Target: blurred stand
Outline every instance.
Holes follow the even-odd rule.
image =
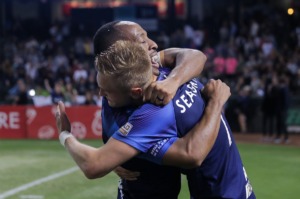
[[[231,87],[232,96],[224,109],[234,131],[239,132],[263,132],[271,134],[273,125],[269,125],[269,129],[264,128],[267,123],[273,123],[272,119],[277,113],[265,113],[265,105],[271,106],[274,101],[273,96],[265,102],[269,95],[267,80],[275,76],[285,76],[287,80],[286,86],[289,91],[289,105],[287,109],[280,103],[275,107],[286,112],[286,117],[276,116],[285,119],[286,128],[288,132],[300,132],[300,16],[299,11],[300,5],[293,1],[244,1],[236,0],[232,1],[214,0],[210,1],[174,0],[146,1],[142,4],[137,1],[91,1],[37,0],[2,0],[0,4],[0,47],[0,105],[32,104],[39,106],[54,104],[60,99],[65,101],[67,106],[80,106],[84,104],[101,104],[98,94],[94,64],[92,38],[96,29],[106,22],[118,19],[123,20],[132,20],[138,22],[148,31],[149,37],[156,41],[161,49],[170,47],[191,48],[203,51],[208,57],[205,68],[199,78],[204,83],[211,78],[220,78]],[[244,96],[245,88],[251,91]],[[294,9],[287,13],[288,6]],[[269,122],[262,122],[264,118]]]

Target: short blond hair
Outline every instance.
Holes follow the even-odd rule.
[[[115,78],[117,85],[125,89],[129,89],[133,87],[145,87],[149,80],[152,76],[152,68],[150,58],[148,54],[138,43],[130,41],[120,40],[116,42],[105,51],[96,56],[95,65],[97,71],[106,76],[109,76]]]

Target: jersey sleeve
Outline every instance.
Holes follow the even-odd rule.
[[[162,161],[163,157],[168,150],[174,142],[178,139],[180,138],[176,137],[173,137],[171,138],[166,138],[161,140],[152,146],[150,150],[149,149],[147,153],[140,154],[139,157],[155,163],[158,164],[162,164]]]
[[[112,137],[129,145],[135,148],[143,153],[147,153],[149,149],[153,148],[156,145],[164,140],[164,139],[169,140],[170,138],[177,137],[177,131],[173,105],[171,101],[170,103],[162,107],[151,104],[145,104],[138,109],[134,111],[132,115],[129,118],[127,123],[119,128],[113,135]],[[165,150],[165,147],[157,148],[158,149]]]

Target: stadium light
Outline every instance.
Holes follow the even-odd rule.
[[[36,93],[34,89],[30,89],[28,93],[29,93],[29,96],[34,97]]]
[[[288,8],[287,12],[289,16],[290,15],[293,15],[294,13],[294,9],[292,8]]]

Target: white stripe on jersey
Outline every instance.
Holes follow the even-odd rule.
[[[224,120],[222,115],[221,114],[221,119],[223,124],[225,127],[227,133],[229,145],[230,147],[232,143],[232,140],[230,134],[230,133],[227,126],[225,121]]]

